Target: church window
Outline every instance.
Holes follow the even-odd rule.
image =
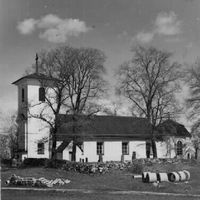
[[[38,142],[38,149],[37,150],[38,154],[44,154],[44,143],[40,142],[39,144]]]
[[[44,102],[45,100],[45,88],[44,87],[40,87],[39,90],[39,101],[40,101]]]
[[[177,155],[182,155],[183,153],[183,145],[181,141],[178,141],[177,144]]]
[[[129,147],[128,142],[122,142],[122,154],[124,155],[128,155],[129,153]]]
[[[103,142],[97,142],[97,155],[103,155],[104,153],[104,147]]]

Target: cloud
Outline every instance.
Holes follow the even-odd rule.
[[[181,33],[181,21],[177,19],[177,15],[173,12],[172,11],[168,13],[164,12],[158,13],[158,14],[153,24],[153,28],[151,31],[147,32],[142,31],[137,33],[137,35],[132,38],[133,41],[137,41],[143,43],[148,43],[152,41],[156,35],[165,36],[173,36],[177,35]]]
[[[153,40],[154,36],[154,33],[152,32],[145,32],[147,33],[143,32],[139,32],[135,37],[134,40],[140,41],[142,43],[148,43]]]
[[[120,38],[124,38],[128,37],[129,33],[128,35],[128,32],[125,30],[123,31],[119,34],[117,36],[120,40]]]
[[[39,20],[37,25],[39,29],[40,28],[49,28],[57,26],[65,21],[67,19],[64,19],[64,20],[60,18],[56,15],[50,14],[47,15],[43,17]]]
[[[38,21],[32,18],[29,19],[25,19],[24,21],[18,23],[17,28],[21,34],[30,34],[35,30],[35,26],[37,22]]]
[[[173,12],[168,13],[164,12],[160,12],[162,13],[159,13],[156,19],[155,24],[156,29],[155,32],[159,34],[166,35],[176,35],[180,33],[181,31],[181,22],[177,19],[177,15]]]
[[[77,36],[81,33],[85,33],[91,29],[87,27],[84,21],[80,21],[79,19],[61,19],[58,17],[54,15],[49,15],[47,16],[46,16],[39,21],[38,26],[40,29],[44,29],[44,31],[39,34],[39,36],[40,38],[48,40],[50,42],[58,43],[62,43],[67,41],[68,37],[73,36]]]
[[[59,43],[63,43],[67,41],[70,36],[78,36],[82,33],[84,33],[88,32],[91,28],[87,27],[85,22],[78,19],[67,18],[63,19],[60,18],[56,15],[49,14],[40,18],[39,20],[31,19],[27,19],[23,21],[18,24],[18,29],[22,35],[23,34],[32,33],[35,29],[39,30],[39,38],[44,39],[50,42]],[[27,26],[27,22],[28,22],[32,25]],[[27,30],[25,30],[25,29],[25,24],[27,28]]]

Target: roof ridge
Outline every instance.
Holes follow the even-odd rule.
[[[145,120],[148,118],[138,117],[131,116],[117,115],[93,115],[91,116],[98,117],[111,117],[116,118],[114,117],[121,118],[125,118],[140,119],[145,119]],[[73,114],[58,114],[61,116],[73,116]],[[87,116],[83,114],[83,115],[80,116]]]

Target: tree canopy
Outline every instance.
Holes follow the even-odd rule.
[[[45,87],[46,93],[45,97],[45,101],[40,103],[43,107],[39,113],[34,114],[30,112],[31,117],[39,118],[45,122],[50,126],[53,144],[52,145],[53,152],[55,152],[56,146],[56,134],[59,127],[61,123],[60,121],[59,114],[62,112],[71,114],[75,115],[86,114],[90,115],[99,111],[98,107],[95,100],[102,96],[105,91],[105,82],[103,76],[105,74],[105,70],[104,63],[106,58],[103,52],[97,49],[89,48],[76,48],[68,46],[64,46],[53,49],[49,50],[50,51],[45,50],[39,53],[39,61],[35,67],[38,67],[38,72],[41,77],[40,81],[42,86]],[[43,79],[41,75],[48,77]],[[45,110],[51,111],[50,113]]]
[[[165,119],[172,115],[176,114],[177,106],[175,95],[179,88],[178,80],[181,76],[180,65],[175,62],[169,62],[172,55],[171,53],[159,50],[153,47],[146,48],[141,46],[138,46],[132,50],[133,52],[133,56],[131,60],[124,63],[120,66],[118,73],[119,81],[119,85],[117,89],[119,93],[129,99],[133,106],[133,111],[134,115],[147,118],[150,122],[154,128],[159,124]],[[153,139],[153,132],[152,137]],[[156,151],[155,154],[156,157]]]

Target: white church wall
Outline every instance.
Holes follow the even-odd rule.
[[[164,142],[156,142],[157,152],[157,157],[160,158],[164,158],[169,157],[167,150],[167,146],[166,142],[162,141]]]
[[[49,135],[49,127],[47,127],[45,123],[40,120],[32,118],[31,117],[28,121],[28,157],[32,157],[41,158],[43,157],[48,158],[49,156],[49,141],[48,143]],[[44,142],[45,147],[44,150],[44,155],[38,155],[37,152],[37,146],[39,142]]]
[[[181,137],[168,137],[162,142],[156,142],[157,150],[158,159],[159,158],[172,158],[177,157],[177,142],[180,141],[182,142],[183,146],[183,155],[180,157],[187,159],[188,157],[188,153],[190,158],[195,155],[195,151],[192,145],[191,140],[189,137],[185,138]]]
[[[158,159],[159,158],[172,158],[176,157],[176,143],[181,140],[185,145],[185,142],[190,140],[191,139],[177,138],[169,138],[168,142],[164,141],[160,142],[156,142]],[[104,150],[103,161],[121,161],[122,151],[122,141],[104,141]],[[97,162],[99,158],[99,155],[97,155],[97,141],[85,141],[84,144],[84,151],[83,155],[82,153],[78,147],[77,148],[76,161],[80,161],[80,159],[84,159],[84,160],[88,159],[88,162]],[[124,155],[124,160],[127,161],[131,161],[133,152],[135,152],[136,156],[137,159],[142,158],[146,158],[146,142],[144,141],[129,141],[129,153],[128,155]],[[65,157],[63,152],[63,158],[67,160],[69,159],[69,148],[66,148],[64,151],[66,156]],[[186,158],[185,154],[185,150],[183,147],[183,157]],[[169,152],[166,148],[169,148],[169,143],[171,148]]]
[[[88,158],[88,162],[97,162],[99,158],[99,155],[98,157],[97,152],[96,141],[86,141],[83,143],[84,149],[84,153],[83,158]],[[76,158],[79,159],[81,158]]]
[[[121,161],[122,151],[122,141],[104,141],[104,150],[103,161]],[[97,141],[86,141],[83,143],[84,147],[84,151],[83,155],[79,148],[77,148],[77,153],[76,158],[78,162],[81,158],[82,159],[86,160],[87,157],[89,163],[90,162],[97,162],[99,159],[99,155],[97,155]],[[130,141],[129,144],[129,153],[128,155],[124,155],[124,160],[130,160],[131,162],[132,156],[132,152],[136,152],[136,158],[145,158],[146,156],[146,145],[145,141]],[[68,151],[68,148],[67,148],[63,151],[66,152]]]
[[[38,141],[40,141],[40,136],[39,138],[38,134],[31,134],[29,137],[28,149],[28,153],[27,157],[30,158],[49,158],[49,143],[47,142],[44,143],[44,154],[38,154]]]
[[[111,160],[115,161],[119,161],[121,160],[122,150],[122,143],[119,141],[105,141],[104,144],[104,150],[103,161],[107,161]]]
[[[29,112],[30,112],[28,120],[28,157],[43,158],[49,158],[49,144],[48,140],[49,136],[49,127],[47,123],[39,119],[30,116],[32,115],[36,115],[40,114],[41,110],[44,108],[44,104],[40,102],[39,101],[39,87],[41,86],[35,85],[29,85],[28,88],[28,98]],[[38,143],[43,141],[45,138],[45,142],[44,146],[45,146],[44,150],[44,154],[38,154],[37,149],[37,147]],[[50,110],[46,109],[45,112],[49,117]]]
[[[144,141],[130,141],[129,144],[129,155],[125,155],[124,159],[127,160],[132,160],[132,155],[134,151],[136,154],[136,158],[145,158],[146,156],[146,142]]]

